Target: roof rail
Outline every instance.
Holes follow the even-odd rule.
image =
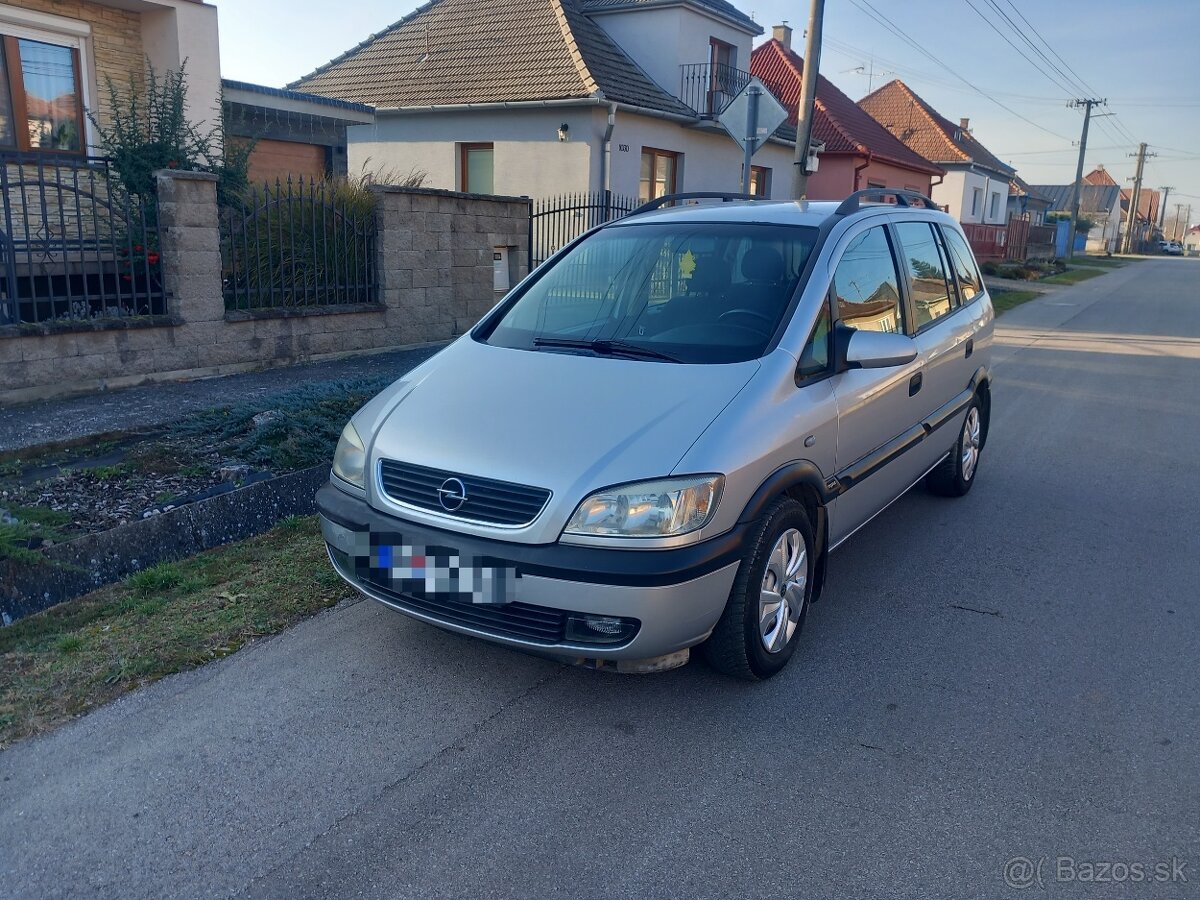
[[[930,198],[918,192],[891,188],[882,188],[876,187],[856,191],[847,197],[836,209],[835,214],[843,216],[848,215],[858,210],[861,205],[861,201],[869,197],[895,197],[895,204],[904,207],[912,207],[914,200],[920,201],[923,208],[941,210]],[[887,202],[880,199],[875,202]]]
[[[748,194],[724,192],[686,192],[669,194],[651,200],[634,209],[629,215],[635,215],[657,209],[671,202],[695,199],[719,199],[723,202],[750,200],[763,200],[768,198]]]

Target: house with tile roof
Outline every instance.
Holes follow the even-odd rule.
[[[350,170],[363,166],[425,171],[429,187],[536,197],[601,190],[645,198],[682,190],[739,190],[743,152],[714,118],[747,82],[752,41],[763,29],[726,0],[434,0],[288,87],[374,107],[376,121],[347,131]],[[785,126],[755,156],[753,187],[765,196],[787,196],[794,143]]]
[[[1139,194],[1138,207],[1135,225],[1135,236],[1140,244],[1150,240],[1157,229],[1161,205],[1161,193],[1144,185]],[[1119,186],[1119,182],[1115,180],[1102,164],[1084,176],[1084,183],[1094,185]],[[1127,223],[1129,206],[1132,201],[1132,188],[1120,187],[1120,199],[1122,222],[1121,228],[1122,234]]]
[[[1119,238],[1123,226],[1121,215],[1120,190],[1116,184],[1096,184],[1086,183],[1081,186],[1079,213],[1081,218],[1093,221],[1093,228],[1088,233],[1084,247],[1089,252],[1116,252]],[[1050,199],[1049,212],[1070,216],[1074,184],[1054,185],[1033,185],[1030,189]]]
[[[1186,232],[1182,242],[1186,253],[1190,256],[1195,256],[1200,255],[1200,225],[1190,227]]]
[[[886,187],[912,190],[929,197],[933,185],[943,178],[945,170],[914,152],[823,76],[818,75],[813,115],[813,136],[824,143],[818,171],[808,179],[808,197],[817,200],[842,199],[857,190],[872,187]],[[795,126],[802,89],[804,61],[791,47],[792,29],[785,24],[773,27],[772,39],[755,48],[751,56],[750,71],[770,87],[789,112],[788,124]]]
[[[965,224],[1005,225],[1007,219],[1008,183],[1016,171],[997,158],[970,132],[969,119],[963,118],[956,124],[935,110],[902,81],[897,79],[889,82],[860,100],[858,105],[913,151],[946,170],[945,179],[933,187],[932,199]]]

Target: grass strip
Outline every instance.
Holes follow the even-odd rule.
[[[1029,290],[1003,290],[1001,291],[991,291],[990,295],[996,315],[999,315],[1024,303],[1041,296],[1040,292]]]
[[[265,534],[176,563],[164,563],[140,572],[123,581],[0,629],[0,750],[17,740],[42,733],[142,685],[227,655],[255,638],[275,633],[341,600],[350,593],[329,565],[315,516],[288,518]]]
[[[1063,272],[1040,279],[1041,283],[1056,284],[1073,284],[1105,274],[1105,270],[1100,268],[1080,267],[1070,268]]]

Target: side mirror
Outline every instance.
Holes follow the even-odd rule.
[[[918,351],[916,344],[910,337],[898,333],[854,330],[849,337],[845,352],[845,360],[848,368],[884,368],[905,365],[916,358]]]

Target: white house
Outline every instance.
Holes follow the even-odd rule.
[[[932,188],[932,199],[965,224],[1004,225],[1007,220],[1009,184],[1016,170],[998,159],[979,142],[970,130],[968,118],[962,118],[957,125],[941,115],[900,80],[893,80],[860,100],[859,105],[915,152],[946,170],[944,180]]]
[[[543,198],[568,192],[611,192],[644,199],[685,190],[740,190],[742,178],[742,150],[713,118],[747,82],[752,41],[763,29],[725,0],[434,0],[296,83],[291,88],[375,106],[375,123],[348,129],[349,169],[406,174],[414,169],[427,173],[427,187]],[[753,191],[767,196],[786,197],[790,188],[795,131],[783,131],[758,151],[753,162]]]

